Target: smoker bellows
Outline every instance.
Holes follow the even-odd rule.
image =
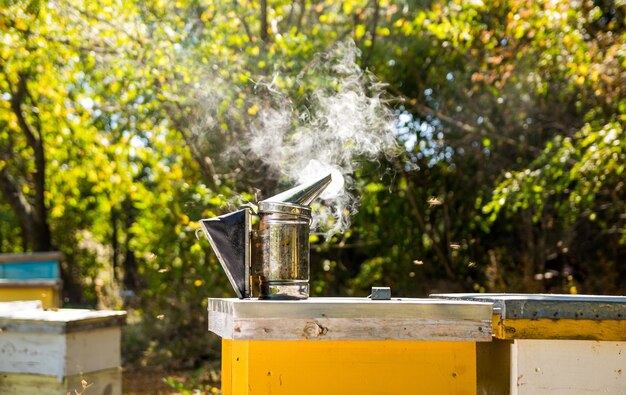
[[[310,184],[301,185],[259,202],[259,212],[260,220],[258,228],[253,230],[248,208],[214,218],[201,220],[202,228],[218,258],[239,298],[258,297],[262,299],[307,299],[309,294],[309,260],[310,256],[309,235],[311,220],[311,210],[309,206],[331,182],[331,174]]]

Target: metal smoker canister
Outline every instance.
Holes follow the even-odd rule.
[[[309,236],[311,220],[311,208],[291,203],[263,201],[259,203],[259,213],[260,219],[259,228],[253,234],[253,262],[252,275],[258,279],[259,293],[259,299],[306,299],[309,295],[309,270],[310,253]]]
[[[311,210],[309,206],[333,180],[331,174],[308,184],[302,184],[262,201],[258,203],[260,220],[257,229],[253,230],[250,209],[246,208],[213,218],[200,220],[201,226],[238,297],[243,298],[258,297],[262,299],[290,300],[307,299],[309,294],[309,269],[310,253],[309,236],[311,221]]]

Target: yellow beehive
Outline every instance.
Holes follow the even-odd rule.
[[[373,301],[366,298],[312,298],[299,301],[272,301],[225,299],[209,299],[209,330],[222,337],[222,394],[399,394],[476,394],[476,342],[491,341],[491,305],[486,303],[420,299],[397,299],[385,301]]]
[[[626,394],[626,297],[615,296],[517,294],[447,294],[431,296],[437,298],[445,298],[491,302],[494,308],[493,321],[494,342],[480,344],[477,349],[478,394],[550,395],[559,394],[567,395],[599,393],[608,394]]]

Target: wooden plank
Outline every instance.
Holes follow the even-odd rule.
[[[232,352],[231,371],[232,375],[230,379],[232,391],[232,395],[238,395],[247,394],[250,389],[250,376],[255,373],[250,370],[250,363],[260,356],[253,352],[250,356],[250,341],[232,341]],[[280,352],[278,352],[272,356],[275,357],[279,356]],[[294,348],[292,352],[296,351]],[[263,371],[267,371],[264,368]]]
[[[39,310],[43,309],[41,301],[36,300],[34,301],[18,301],[4,302],[0,302],[0,312],[18,311],[34,309]]]
[[[7,373],[19,373],[36,374],[61,377],[119,367],[121,363],[120,356],[120,327],[109,328],[65,334],[4,332],[0,333],[0,372]]]
[[[533,340],[519,339],[514,342],[512,357],[512,382],[511,395],[562,395],[595,394],[626,394],[626,342],[560,340]]]
[[[496,339],[491,342],[484,342],[476,343],[477,385],[477,395],[505,395],[510,393],[510,379],[511,349],[514,341]]]
[[[11,288],[49,288],[57,290],[61,290],[61,284],[60,280],[26,280],[4,279],[0,279],[0,289]]]
[[[233,338],[233,321],[232,317],[225,313],[220,312],[210,311],[208,318],[208,330],[216,334],[221,337],[226,338]]]
[[[9,262],[0,264],[0,278],[20,280],[35,279],[60,279],[59,261],[39,261],[35,262],[27,261],[23,262]]]
[[[79,393],[82,389],[81,381],[84,380],[91,385],[83,392],[87,395],[93,394],[112,395],[122,395],[122,373],[120,367],[106,370],[93,372],[60,378],[53,376],[30,374],[0,373],[0,393],[4,394],[21,395],[42,394],[59,395],[74,394],[76,389]]]
[[[473,300],[493,303],[493,332],[495,337],[502,339],[564,339],[597,340],[626,340],[626,296],[585,295],[510,294],[436,294],[430,296],[446,298],[453,300]]]
[[[208,308],[209,312],[209,330],[224,338],[239,340],[379,340],[391,339],[406,340],[461,341],[491,341],[491,304],[469,302],[437,301],[430,299],[407,299],[387,301],[371,301],[361,298],[312,298],[305,301],[289,302],[225,299],[210,299]]]
[[[221,352],[221,386],[222,394],[232,394],[232,379],[233,375],[232,370],[232,366],[235,361],[233,354],[233,341],[223,339],[221,345],[222,343]]]
[[[49,261],[62,261],[64,257],[62,253],[58,252],[39,252],[35,253],[29,253],[7,254],[0,254],[0,264],[6,262],[22,262]]]
[[[393,395],[430,394],[471,395],[476,393],[475,342],[383,341],[338,341],[316,342],[264,341],[239,341],[223,340],[223,349],[229,350],[231,369],[224,371],[223,382],[232,383],[223,387],[223,395],[266,394],[334,395],[357,394],[384,394]]]
[[[498,328],[493,332],[497,338],[504,339],[539,339],[600,340],[615,341],[626,340],[626,320],[600,320],[562,319],[558,320],[540,319],[535,320],[523,319],[502,319],[498,320],[494,315],[494,323]]]
[[[40,286],[28,287],[6,287],[0,286],[0,302],[33,301],[42,303],[43,308],[52,308],[60,306],[60,291],[55,287]],[[0,317],[0,323],[2,320]]]
[[[28,333],[2,332],[0,335],[0,372],[9,373],[20,373],[39,374],[53,376],[60,378],[65,375],[65,367],[64,358],[66,354],[66,345],[64,335],[45,333],[36,334]]]
[[[332,318],[325,318],[321,317],[316,319],[280,318],[248,319],[237,319],[233,321],[228,318],[222,333],[213,328],[215,333],[224,338],[238,340],[393,340],[470,341],[491,341],[491,331],[490,322],[459,320],[402,319]],[[211,314],[208,320],[215,321]]]
[[[85,331],[68,333],[66,339],[65,376],[77,375],[83,372],[93,372],[121,366],[120,348],[121,338],[121,328],[118,326]]]

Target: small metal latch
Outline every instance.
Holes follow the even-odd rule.
[[[391,291],[390,287],[372,287],[371,291],[371,295],[369,296],[371,300],[390,300],[391,298]]]

